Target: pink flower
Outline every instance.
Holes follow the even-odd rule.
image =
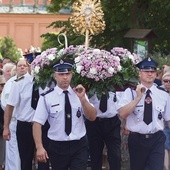
[[[95,79],[93,80],[98,81],[106,79],[113,76],[119,71],[120,71],[120,60],[109,52],[105,50],[94,49],[90,49],[78,54],[80,55],[76,58],[75,59],[75,65],[78,69],[78,67],[85,68],[81,70],[81,74],[83,71],[83,76],[84,76],[90,79]],[[114,71],[109,70],[109,68],[113,68]],[[79,73],[78,71],[77,73]],[[78,70],[79,72],[79,69]]]

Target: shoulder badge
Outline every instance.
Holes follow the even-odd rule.
[[[157,87],[158,89],[166,92],[168,93],[170,92],[162,87],[158,86]]]
[[[53,91],[55,89],[53,88],[50,89],[45,92],[40,95],[43,96],[44,96],[49,93]]]
[[[19,77],[15,80],[13,81],[17,82],[25,78],[23,77],[25,76],[20,76],[22,77]]]

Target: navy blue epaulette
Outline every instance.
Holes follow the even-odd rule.
[[[162,87],[158,86],[156,87],[160,90],[166,91],[165,92],[169,93],[170,92]]]
[[[55,89],[53,88],[50,89],[40,95],[44,96],[49,93],[53,91]]]
[[[22,77],[19,77],[15,80],[13,81],[17,82],[25,78],[23,77],[25,76],[20,76]]]

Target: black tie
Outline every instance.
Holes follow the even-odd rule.
[[[145,102],[144,107],[144,116],[143,120],[148,126],[152,121],[152,99],[150,95],[151,90],[150,92],[149,88],[146,92]]]
[[[65,93],[65,131],[68,136],[71,132],[72,120],[72,118],[71,107],[68,95],[68,91],[67,90],[62,92]]]
[[[104,113],[105,111],[106,113],[107,107],[107,98],[106,94],[102,94],[100,101],[99,109]]]
[[[34,87],[36,87],[35,83],[33,84],[32,93],[31,106],[34,110],[36,109],[39,98],[39,90]]]

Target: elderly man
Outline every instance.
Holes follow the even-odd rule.
[[[11,139],[10,140],[6,142],[6,156],[5,165],[5,169],[8,170],[14,169],[18,170],[22,169],[20,167],[20,159],[18,150],[18,146],[16,138],[16,124],[17,126],[16,114],[15,110],[14,110],[10,124]],[[9,79],[6,83],[2,92],[1,99],[1,105],[4,110],[5,110],[6,104],[7,106],[8,97],[10,93],[11,87],[12,86],[14,81],[20,78],[27,73],[28,69],[28,65],[26,60],[25,59],[21,59],[17,62],[16,67],[16,75]]]

